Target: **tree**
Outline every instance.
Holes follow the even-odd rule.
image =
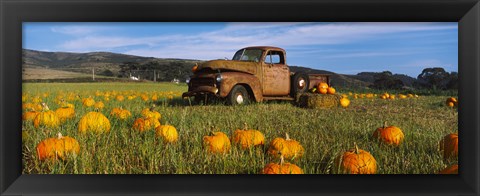
[[[442,68],[438,67],[433,67],[435,68],[425,68],[422,72],[422,73],[418,75],[417,80],[418,84],[419,84],[424,87],[435,89],[446,89],[448,84],[450,80],[450,74],[447,72]]]
[[[400,89],[404,86],[403,82],[399,79],[395,78],[391,72],[389,71],[384,71],[380,73],[376,73],[373,77],[374,77],[374,81],[372,87],[371,85],[372,88],[381,89]]]
[[[98,75],[109,76],[111,76],[109,77],[114,76],[114,74],[111,70],[107,69],[105,70]]]
[[[458,89],[458,73],[456,72],[451,72],[449,76],[449,80],[446,86],[448,90],[449,89]]]

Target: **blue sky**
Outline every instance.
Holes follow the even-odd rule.
[[[181,58],[207,60],[228,58],[232,57],[235,51],[243,47],[255,45],[268,45],[281,47],[287,50],[287,64],[320,69],[346,74],[354,74],[365,71],[372,71],[377,72],[387,70],[416,77],[426,67],[442,67],[448,71],[458,71],[458,26],[457,22],[449,23],[328,23],[176,23],[87,23],[29,22],[23,24],[23,48],[44,51],[83,52],[104,51],[150,57],[169,58]]]

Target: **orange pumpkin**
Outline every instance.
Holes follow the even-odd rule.
[[[95,103],[94,106],[95,109],[99,109],[100,110],[104,108],[105,106],[103,102],[99,101]]]
[[[335,167],[337,168],[336,170],[341,173],[352,174],[376,174],[377,166],[375,158],[368,152],[360,149],[358,147],[355,143],[355,148],[347,151],[337,158]]]
[[[80,120],[78,124],[78,131],[81,133],[85,133],[88,131],[98,133],[105,133],[110,131],[111,127],[110,121],[102,113],[98,112],[90,112],[86,114],[85,114]]]
[[[60,120],[56,114],[55,112],[51,111],[45,103],[42,103],[44,109],[43,110],[43,111],[38,114],[33,121],[33,123],[35,128],[39,128],[41,126],[49,127],[50,128],[55,128],[59,126],[60,124]]]
[[[264,136],[260,131],[256,130],[248,130],[246,123],[245,122],[245,126],[243,130],[235,130],[233,135],[232,138],[232,142],[235,144],[239,145],[242,149],[246,149],[250,148],[254,146],[263,145],[265,141],[265,137]]]
[[[146,118],[139,118],[134,121],[132,128],[137,131],[142,132],[154,129],[162,124],[155,118],[153,117],[148,117]]]
[[[146,108],[141,111],[141,115],[145,118],[152,117],[157,118],[155,119],[160,120],[161,116],[162,115],[158,112],[153,109],[155,109],[155,105],[154,105],[150,108]]]
[[[226,134],[222,132],[212,132],[209,136],[205,136],[203,137],[204,145],[208,152],[213,153],[226,153],[230,150],[231,146],[230,140]]]
[[[57,158],[61,159],[65,159],[67,154],[78,154],[80,150],[80,147],[78,141],[73,138],[67,136],[63,136],[59,133],[57,138],[49,138],[40,142],[36,147],[37,153],[39,160],[51,159],[52,158],[57,159]]]
[[[326,88],[320,88],[322,89],[318,89],[318,93],[323,94],[327,94],[328,93],[328,89]]]
[[[35,118],[40,112],[34,111],[28,111],[24,113],[23,112],[22,119],[22,120],[27,121],[33,121]]]
[[[377,128],[373,135],[373,137],[379,140],[380,140],[386,144],[395,146],[399,146],[403,140],[404,139],[404,135],[401,129],[397,127],[393,126],[388,126],[387,128],[387,122],[384,122],[384,126],[382,127]]]
[[[438,173],[441,174],[458,174],[458,164],[454,164],[456,165],[453,165],[444,169]]]
[[[121,107],[119,108],[113,108],[110,114],[110,116],[116,117],[116,118],[124,120],[128,118],[132,115],[131,112],[125,109],[122,109]]]
[[[321,82],[318,84],[318,88],[319,90],[322,89],[327,89],[329,87],[327,83],[323,82]]]
[[[280,164],[276,163],[270,163],[265,166],[262,172],[262,174],[303,174],[303,170],[301,168],[294,164],[286,162],[285,164],[284,159],[282,155],[280,158],[281,159]]]
[[[350,100],[348,98],[344,97],[340,99],[340,105],[345,108],[347,108],[349,106],[350,102]]]
[[[304,149],[302,145],[297,141],[290,139],[290,138],[287,132],[285,135],[286,135],[285,139],[283,138],[275,138],[275,139],[271,141],[269,148],[267,152],[270,156],[271,155],[275,157],[278,157],[282,155],[287,159],[291,159],[300,158],[304,153]]]
[[[89,97],[90,98],[84,98],[82,101],[83,106],[88,107],[90,107],[94,105],[95,104],[95,100],[93,98]]]
[[[336,92],[335,88],[331,87],[328,87],[327,90],[327,94],[335,94]]]
[[[178,139],[178,133],[175,127],[170,125],[162,125],[155,128],[156,132],[156,137],[162,137],[165,142],[170,143],[175,143]]]
[[[458,157],[458,135],[457,133],[453,133],[445,136],[440,142],[440,149],[443,150],[444,158],[445,159],[455,158]]]
[[[74,106],[73,104],[67,103],[62,100],[61,107],[56,110],[55,112],[60,119],[62,121],[66,121],[64,120],[70,119],[75,117],[75,113]]]
[[[451,104],[452,102],[455,107],[458,103],[458,100],[454,97],[449,97],[448,99],[447,97],[446,103],[449,107],[450,106],[450,102]]]

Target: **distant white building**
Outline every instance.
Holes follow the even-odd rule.
[[[131,80],[135,80],[138,81],[140,79],[138,77],[132,76],[130,78]]]
[[[180,80],[176,78],[175,78],[170,82],[174,83],[179,84]]]

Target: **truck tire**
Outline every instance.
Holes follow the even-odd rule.
[[[227,100],[230,105],[241,105],[248,104],[250,101],[250,96],[247,90],[241,85],[235,85],[232,89],[227,97]]]
[[[310,83],[309,78],[307,74],[303,72],[297,72],[292,76],[291,85],[291,96],[295,98],[298,93],[303,93],[308,91],[308,88]]]

